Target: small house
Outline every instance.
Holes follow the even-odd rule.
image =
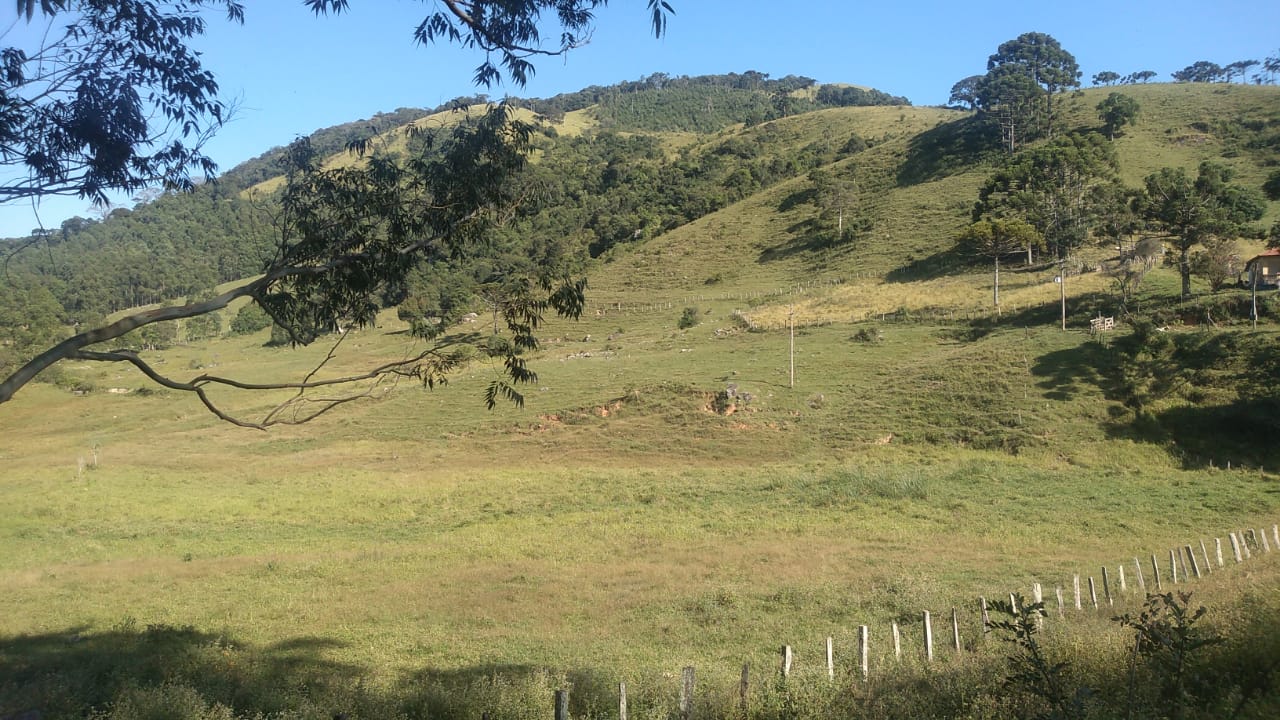
[[[1273,248],[1265,251],[1249,260],[1245,265],[1244,280],[1245,287],[1270,288],[1280,288],[1280,248]]]

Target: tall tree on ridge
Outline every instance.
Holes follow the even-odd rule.
[[[1007,101],[1007,93],[1015,84],[1010,82],[1010,76],[1026,77],[1039,92],[1029,92],[1030,85],[1020,84],[1024,89],[1024,99],[1034,108],[1033,119],[1038,125],[1041,118],[1037,106],[1039,101],[1043,101],[1044,132],[1049,136],[1053,136],[1053,97],[1066,88],[1080,86],[1080,68],[1071,54],[1052,36],[1042,32],[1026,32],[1012,40],[1002,43],[996,50],[996,54],[987,59],[987,78],[983,85],[988,91],[997,91],[995,96],[1003,96]],[[993,97],[979,91],[979,99]]]

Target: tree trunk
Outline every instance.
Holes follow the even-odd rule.
[[[1184,244],[1180,250],[1179,267],[1181,279],[1181,299],[1184,301],[1191,299],[1191,271],[1189,261],[1189,246]]]
[[[998,315],[999,313],[999,259],[997,255],[994,259],[994,269],[993,298],[995,307]]]

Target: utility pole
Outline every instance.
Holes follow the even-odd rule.
[[[1066,262],[1065,256],[1060,262],[1059,275],[1058,279],[1060,286],[1061,308],[1061,329],[1066,331],[1066,296],[1065,292]]]
[[[1256,331],[1258,314],[1256,298],[1257,283],[1258,265],[1255,260],[1254,267],[1250,270],[1251,282],[1251,313],[1252,329]]]
[[[789,362],[790,366],[789,379],[789,387],[794,388],[795,373],[794,352],[794,304],[792,303],[789,307],[788,321],[789,329]]]

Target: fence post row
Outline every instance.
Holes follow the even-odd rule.
[[[1198,540],[1204,561],[1204,571],[1201,573],[1200,560],[1190,543],[1170,550],[1170,572],[1174,583],[1178,582],[1179,563],[1182,563],[1183,583],[1212,574],[1213,560],[1209,554],[1206,541]],[[1252,557],[1248,548],[1251,541],[1261,554],[1271,552],[1272,545],[1266,530],[1248,529],[1227,533],[1236,563]],[[694,713],[695,667],[682,667],[679,707],[681,720],[691,720]],[[858,669],[863,681],[868,681],[870,673],[869,626],[858,626]],[[931,612],[925,609],[922,613],[924,657],[929,663],[934,660],[934,644]],[[749,664],[743,664],[738,691],[741,717],[746,720],[749,710]],[[554,720],[569,720],[568,704],[569,690],[554,690]],[[952,645],[956,654],[963,652],[958,608],[953,606],[951,610]],[[794,656],[790,644],[781,647],[781,677],[785,681],[791,674]],[[829,635],[826,639],[826,663],[828,679],[835,680],[834,638]],[[625,681],[618,684],[618,718],[628,720],[627,687]],[[987,598],[981,595],[978,599],[984,636],[992,627]],[[891,624],[894,658],[899,661],[902,652],[900,626],[894,620]],[[1110,606],[1114,604],[1108,567],[1101,566],[1104,598]],[[1156,591],[1162,590],[1160,567],[1156,554],[1151,554],[1151,563]],[[1134,568],[1139,589],[1145,593],[1146,585],[1140,558],[1134,557]],[[1082,609],[1080,574],[1073,574],[1074,599],[1077,610]],[[1089,598],[1095,610],[1100,608],[1093,576],[1088,576]],[[1033,601],[1043,609],[1043,585],[1038,582],[1032,584]],[[1056,591],[1059,617],[1065,617],[1064,588],[1058,584]],[[1219,568],[1225,567],[1221,538],[1214,538],[1215,554]],[[1276,549],[1280,551],[1280,522],[1270,527]],[[1118,567],[1119,590],[1127,595],[1124,566]],[[1016,593],[1010,593],[1010,607],[1014,613],[1021,613]],[[1045,612],[1037,616],[1037,623],[1043,625]]]

